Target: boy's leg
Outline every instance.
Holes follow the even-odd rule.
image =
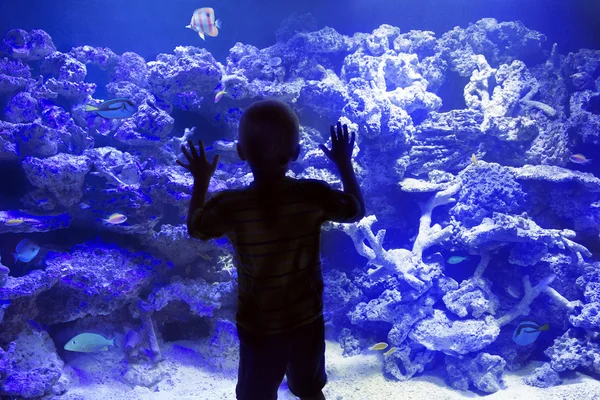
[[[284,377],[289,355],[289,343],[277,335],[263,335],[248,331],[238,325],[238,336],[240,340],[240,359],[238,373],[238,382],[236,386],[236,399],[241,400],[276,400],[278,389]]]
[[[292,393],[303,400],[319,400],[324,399],[322,389],[325,385],[327,381],[325,369],[325,329],[323,316],[306,326],[300,328],[295,332],[291,341],[291,346],[290,359],[286,372],[288,385]]]

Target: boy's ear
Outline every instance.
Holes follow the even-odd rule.
[[[236,147],[238,155],[242,161],[246,161],[246,158],[241,145],[239,141],[238,142],[236,145]]]
[[[296,161],[299,156],[300,150],[301,150],[301,146],[298,144],[295,150],[292,158],[291,161]]]

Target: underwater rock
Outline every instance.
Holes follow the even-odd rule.
[[[543,352],[550,358],[550,365],[552,369],[557,372],[561,372],[567,370],[574,370],[578,368],[582,368],[596,374],[600,373],[600,347],[598,343],[592,342],[587,337],[576,337],[572,327],[561,336],[555,339],[553,345]]]
[[[119,57],[114,68],[111,72],[110,77],[111,81],[115,82],[126,81],[134,84],[141,88],[145,88],[147,85],[148,70],[146,62],[144,58],[132,52],[125,52]]]
[[[87,73],[87,69],[85,65],[68,54],[57,52],[54,53],[44,58],[40,65],[40,72],[46,76],[55,78],[60,81],[76,82],[76,83],[85,81]]]
[[[212,369],[227,374],[233,374],[237,373],[239,365],[239,342],[236,325],[235,323],[225,319],[218,318],[212,332],[212,336],[209,344],[201,349],[201,350],[207,361],[208,366]]]
[[[476,66],[476,54],[483,54],[493,68],[516,60],[525,60],[529,63],[533,64],[545,61],[548,57],[549,51],[546,44],[547,38],[543,33],[527,29],[520,21],[514,22],[499,22],[493,18],[484,18],[466,28],[456,27],[452,30],[443,34],[436,47],[436,51],[441,53],[448,60],[452,70],[458,72],[461,76],[469,77]]]
[[[27,92],[20,92],[11,99],[4,110],[6,121],[14,123],[31,123],[38,117],[37,112],[38,101]]]
[[[540,367],[536,368],[530,375],[523,379],[526,384],[535,387],[546,388],[558,385],[562,383],[562,381],[558,373],[552,369],[549,363],[545,363]]]
[[[480,168],[468,168],[458,173],[462,183],[456,205],[449,211],[466,226],[473,226],[496,213],[517,214],[524,211],[526,200],[526,195],[521,185],[517,182],[513,173],[508,169],[498,164],[489,163],[485,164],[481,163]]]
[[[444,311],[435,309],[432,316],[417,322],[409,334],[409,338],[430,350],[440,351],[449,355],[466,354],[470,352],[477,352],[496,340],[500,332],[500,328],[491,316],[489,316],[482,320],[468,319],[470,320],[458,320],[450,319]]]
[[[141,292],[151,284],[165,268],[166,264],[147,253],[139,252],[133,253],[114,244],[107,244],[100,241],[91,241],[77,246],[69,253],[51,253],[45,262],[47,274],[58,274],[58,281],[38,297],[38,305],[40,312],[38,319],[41,323],[52,324],[76,320],[88,315],[107,315],[139,298]]]
[[[475,357],[458,357],[446,356],[446,370],[448,374],[447,379],[452,387],[458,390],[467,391],[472,386],[485,393],[494,393],[505,388],[505,384],[503,380],[503,375],[506,362],[499,356],[486,353],[480,353]]]
[[[24,62],[28,62],[40,60],[56,51],[56,48],[52,41],[51,37],[44,31],[39,29],[28,32],[20,29],[14,29],[7,32],[0,43],[0,56],[4,53],[13,58]]]
[[[406,33],[399,34],[394,40],[393,49],[399,53],[409,53],[416,54],[421,59],[435,55],[435,47],[437,43],[437,40],[434,32],[430,31],[411,30]]]
[[[489,280],[482,278],[474,278],[462,281],[458,289],[449,291],[443,296],[443,300],[448,310],[463,318],[469,316],[476,318],[480,318],[484,313],[488,313],[494,315],[499,306],[499,300],[497,296],[493,294],[490,288]]]
[[[570,52],[565,58],[563,62],[564,74],[569,77],[573,88],[572,90],[576,92],[578,91],[593,90],[600,91],[600,89],[595,87],[594,80],[598,78],[597,73],[600,67],[600,50],[596,49],[581,49],[576,52]]]
[[[175,276],[169,284],[154,291],[148,297],[147,303],[150,310],[158,311],[168,306],[172,302],[183,302],[189,306],[190,313],[196,316],[203,317],[211,317],[219,309],[233,304],[233,282],[222,282],[210,284],[200,279],[197,280],[187,279]]]
[[[571,116],[570,120],[572,128],[576,130],[582,138],[584,143],[600,144],[600,109],[591,107],[588,105],[593,101],[599,102],[600,98],[600,92],[587,90],[581,92],[577,92],[571,95],[570,102],[570,110]]]
[[[422,346],[413,342],[409,342],[404,346],[388,356],[384,356],[384,375],[392,377],[401,382],[407,381],[417,374],[421,373],[425,370],[426,366],[432,362],[435,356],[435,353],[426,349]]]
[[[95,65],[104,70],[114,66],[114,64],[118,61],[119,57],[111,50],[107,48],[95,47],[85,45],[83,46],[75,47],[71,49],[70,53],[74,58],[83,63]]]
[[[6,352],[0,347],[0,395],[17,396],[28,399],[33,399],[52,394],[63,394],[65,387],[60,390],[54,390],[54,386],[58,383],[64,363],[57,355],[55,345],[46,331],[31,330],[22,332],[17,339],[9,344]]]
[[[591,331],[596,331],[600,330],[600,302],[594,302],[583,305],[583,308],[579,309],[575,314],[569,315],[569,321],[571,325],[578,328],[582,328]]]
[[[85,176],[90,170],[90,162],[88,157],[71,155],[66,153],[62,153],[46,158],[27,157],[22,164],[26,176],[30,183],[35,187],[44,190],[52,197],[55,204],[67,207],[72,206],[80,201],[83,195],[84,189],[84,180]]]
[[[366,347],[367,342],[366,338],[358,337],[357,333],[353,332],[347,328],[342,328],[337,338],[337,340],[343,350],[342,355],[345,357],[357,355],[362,353],[364,351],[362,349]]]
[[[222,67],[206,49],[179,46],[175,54],[158,54],[156,61],[147,62],[148,72],[148,81],[149,87],[154,94],[168,103],[172,103],[179,93],[192,91],[201,92],[212,92],[221,80],[222,72]]]
[[[21,62],[9,60],[8,58],[0,59],[0,96],[9,96],[14,94],[19,91],[24,89],[36,82],[31,77],[31,73],[29,67]]]

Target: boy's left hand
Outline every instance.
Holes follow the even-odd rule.
[[[212,163],[209,163],[205,152],[202,140],[198,141],[200,153],[199,155],[192,140],[188,140],[189,152],[185,145],[181,145],[181,149],[189,164],[186,164],[179,160],[175,161],[181,166],[185,168],[192,173],[195,180],[210,180],[215,171],[218,164],[219,158],[218,154],[214,156]]]

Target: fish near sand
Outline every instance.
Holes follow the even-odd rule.
[[[384,353],[384,356],[388,356],[396,352],[397,350],[397,348],[395,347],[391,347],[389,350]]]
[[[107,219],[102,220],[106,223],[113,225],[117,225],[123,223],[128,219],[125,215],[118,213],[114,213]]]
[[[516,328],[513,334],[512,338],[515,343],[521,346],[526,346],[535,342],[538,337],[542,331],[549,331],[549,325],[545,324],[540,326],[537,322],[529,320],[522,320]]]
[[[34,258],[36,257],[40,250],[40,246],[28,239],[22,239],[17,245],[15,251],[13,255],[15,259],[15,263],[18,261],[26,262],[30,262]]]
[[[130,118],[137,110],[137,108],[131,100],[127,99],[119,98],[121,99],[115,99],[109,100],[104,102],[98,106],[86,105],[85,112],[96,112],[100,116],[107,119],[117,119]]]
[[[380,342],[378,343],[377,343],[370,348],[370,350],[383,350],[387,348],[388,346],[388,344],[384,342]]]
[[[215,16],[214,9],[209,7],[203,7],[195,10],[192,17],[190,24],[185,27],[195,31],[205,41],[205,34],[212,37],[216,37],[218,35],[218,31],[221,27],[221,20],[219,19],[215,20]]]
[[[76,352],[82,352],[87,353],[104,351],[108,351],[109,347],[116,347],[115,340],[114,338],[110,340],[101,335],[93,333],[82,333],[71,339],[64,347],[65,350]]]

